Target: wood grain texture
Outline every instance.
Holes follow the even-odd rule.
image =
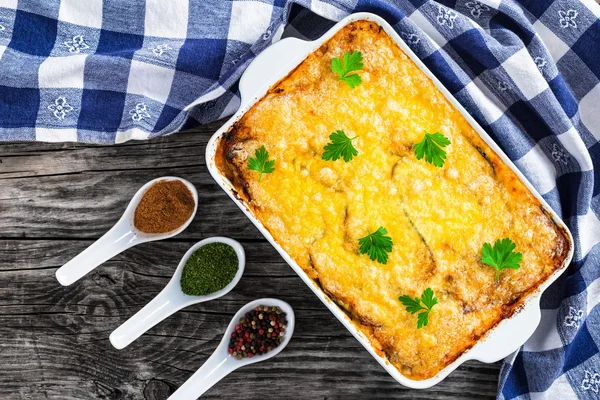
[[[409,390],[396,383],[319,301],[214,182],[205,167],[204,150],[209,137],[221,124],[215,123],[187,132],[146,142],[132,142],[116,146],[94,146],[78,144],[13,143],[0,146],[0,399],[165,399],[199,367],[213,351],[232,315],[245,303],[259,297],[277,297],[290,303],[296,311],[297,328],[289,347],[274,359],[235,372],[210,390],[203,399],[258,399],[266,397],[277,399],[490,399],[495,397],[499,364],[466,363],[440,384],[428,390]],[[131,196],[148,180],[165,175],[178,175],[196,184],[200,197],[200,206],[195,220],[185,232],[173,239],[140,245],[114,258],[74,285],[63,289],[54,278],[55,270],[103,234],[120,216]],[[239,285],[228,295],[215,301],[190,307],[165,320],[124,350],[116,351],[108,341],[109,333],[154,297],[167,282],[183,254],[196,241],[212,235],[226,235],[240,240],[247,251],[248,261],[245,274]]]

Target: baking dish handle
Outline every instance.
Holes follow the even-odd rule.
[[[315,42],[306,41],[295,38],[285,38],[270,46],[257,56],[247,68],[241,78],[239,86],[241,97],[241,105],[242,107],[254,99],[263,95],[272,85],[276,83],[282,71],[289,70],[306,58],[315,45]]]
[[[470,358],[487,363],[492,363],[504,358],[518,350],[533,334],[537,328],[541,319],[540,303],[540,295],[538,294],[535,298],[531,298],[522,310],[518,311],[510,318],[503,320],[488,337],[481,341],[473,348],[473,352]]]

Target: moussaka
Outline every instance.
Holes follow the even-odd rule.
[[[218,145],[216,160],[219,170],[234,184],[237,194],[278,243],[345,313],[379,351],[406,377],[417,380],[430,378],[466,351],[502,320],[511,316],[534,290],[562,265],[570,248],[568,237],[510,167],[506,165],[420,69],[378,25],[368,20],[348,24],[309,56],[285,78],[277,83],[222,137]]]

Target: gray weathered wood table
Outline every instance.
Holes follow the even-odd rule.
[[[407,390],[394,381],[317,299],[214,182],[205,167],[204,152],[209,137],[221,124],[215,123],[167,137],[115,146],[27,143],[0,144],[0,399],[165,399],[211,355],[232,315],[245,303],[258,297],[278,297],[290,303],[296,311],[297,328],[289,347],[273,360],[237,371],[206,393],[205,399],[406,399],[479,399],[495,397],[499,364],[466,363],[440,384],[428,390]],[[200,203],[196,218],[185,232],[170,240],[141,245],[114,258],[71,287],[61,287],[55,279],[55,270],[99,237],[117,221],[131,197],[147,180],[171,174],[190,180],[198,188]],[[248,262],[244,276],[234,291],[219,300],[189,307],[156,326],[125,350],[117,351],[108,342],[109,333],[154,297],[167,283],[184,252],[201,238],[222,234],[237,239],[245,246]]]

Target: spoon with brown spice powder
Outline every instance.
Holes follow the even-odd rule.
[[[186,180],[176,177],[168,177],[156,178],[144,185],[133,197],[119,221],[104,235],[89,247],[57,270],[56,277],[60,284],[66,286],[75,282],[93,270],[101,264],[127,249],[138,244],[172,237],[180,233],[189,225],[196,213],[198,201],[198,195],[194,186]]]
[[[116,349],[122,349],[134,341],[151,328],[174,313],[190,305],[213,300],[227,294],[237,285],[243,274],[245,266],[245,253],[241,244],[233,239],[222,237],[213,237],[202,240],[190,248],[182,258],[170,281],[160,293],[144,307],[110,334],[109,340]],[[189,269],[195,270],[190,273]]]

